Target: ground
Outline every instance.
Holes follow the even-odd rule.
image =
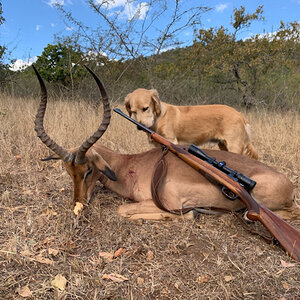
[[[0,293],[3,299],[22,299],[20,288],[28,287],[34,299],[275,299],[296,299],[300,294],[300,266],[284,252],[282,248],[268,243],[260,237],[252,234],[245,230],[235,216],[228,214],[220,216],[201,215],[199,219],[192,221],[181,220],[160,222],[148,221],[129,221],[116,214],[117,207],[125,200],[104,188],[99,184],[93,201],[85,207],[81,216],[76,216],[72,209],[70,198],[72,194],[71,184],[65,184],[70,180],[58,161],[47,165],[39,164],[38,171],[30,176],[31,180],[25,184],[21,169],[15,174],[2,174],[1,179],[1,225],[0,237],[2,245],[0,254],[2,275],[0,275]],[[52,282],[59,273],[68,281],[62,290],[53,286]],[[300,221],[295,221],[293,225],[300,230]],[[50,185],[46,179],[50,177],[56,179]],[[260,224],[255,224],[256,229],[265,230]]]
[[[300,299],[300,265],[286,254],[281,247],[267,243],[264,239],[245,230],[235,216],[228,214],[220,216],[202,215],[195,221],[184,220],[159,222],[151,221],[129,221],[117,215],[117,207],[126,200],[99,185],[94,198],[78,217],[74,214],[72,203],[72,183],[61,162],[41,162],[40,158],[48,156],[49,152],[36,136],[32,126],[39,99],[20,99],[0,97],[0,268],[0,299],[110,299],[115,300],[142,299]],[[295,202],[300,205],[300,180],[299,176],[300,160],[300,114],[293,112],[258,111],[246,115],[252,127],[252,140],[259,153],[259,159],[288,176],[295,188]],[[94,108],[84,101],[70,105],[68,101],[50,102],[46,115],[46,127],[52,137],[65,148],[78,145],[97,128],[101,117]],[[111,125],[99,142],[115,150],[127,153],[144,151],[149,147],[146,135],[137,131],[135,126],[113,114]],[[300,219],[290,223],[300,230]],[[263,226],[255,223],[254,227],[265,233]]]

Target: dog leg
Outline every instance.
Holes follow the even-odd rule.
[[[239,154],[243,154],[244,142],[239,139],[226,138],[225,136],[224,141],[225,146],[227,149],[227,151]],[[224,149],[219,148],[222,150]]]
[[[225,141],[219,141],[218,144],[219,149],[223,151],[228,151],[227,144],[228,143],[224,140]]]

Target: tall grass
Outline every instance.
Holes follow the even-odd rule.
[[[248,114],[247,118],[251,126],[251,134],[253,142],[260,154],[260,159],[269,164],[283,169],[287,167],[296,171],[299,170],[300,162],[300,117],[299,113],[290,111],[288,112],[281,112],[260,111]]]
[[[288,167],[298,171],[300,163],[300,115],[295,112],[272,112],[264,110],[248,113],[247,118],[251,126],[251,138],[260,155],[260,160],[283,169]],[[33,162],[40,157],[48,154],[48,150],[36,136],[34,129],[34,119],[39,103],[39,99],[26,99],[6,97],[2,95],[0,99],[0,147],[1,168],[10,163],[17,157],[21,156],[24,167]],[[47,133],[59,144],[68,149],[79,145],[97,129],[102,119],[102,109],[101,102],[97,108],[83,101],[73,102],[60,100],[54,102],[49,100],[44,123]],[[112,117],[110,126],[99,142],[117,151],[129,153],[140,152],[149,149],[146,135],[136,130],[134,125],[112,112]]]
[[[49,154],[48,149],[38,139],[34,130],[34,122],[35,116],[39,103],[39,99],[28,98],[27,100],[1,96],[0,101],[0,156],[2,163],[0,167],[2,170],[14,160],[21,157],[22,164],[25,167],[39,158]],[[97,109],[83,101],[76,102],[62,101],[57,101],[53,102],[50,100],[48,104],[44,123],[46,131],[56,142],[67,149],[74,147],[79,145],[97,129],[102,119],[102,109],[101,105]],[[137,132],[135,127],[127,121],[113,113],[111,123],[108,130],[101,139],[101,143],[115,150],[123,152],[137,152],[145,150],[148,148],[147,138],[142,132]]]
[[[251,138],[260,155],[260,160],[283,169],[289,166],[295,170],[299,170],[300,160],[300,115],[295,112],[273,112],[262,110],[247,114],[247,118],[251,126]],[[10,163],[17,157],[21,156],[24,167],[43,155],[48,154],[47,149],[36,136],[34,129],[34,119],[39,103],[39,99],[26,99],[6,97],[2,95],[0,99],[0,146],[1,168]],[[73,102],[60,100],[54,102],[49,100],[44,123],[47,133],[60,145],[68,149],[79,145],[98,128],[102,118],[102,107],[100,102],[98,109],[84,101]],[[145,134],[136,130],[134,125],[112,112],[111,123],[107,131],[99,142],[117,151],[131,153],[144,151],[150,148]]]

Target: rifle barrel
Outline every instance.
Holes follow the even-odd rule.
[[[116,108],[114,108],[113,111],[119,114],[128,120],[133,123],[138,127],[148,133],[151,134],[153,133],[153,130],[152,130],[140,123],[123,113],[120,109]]]

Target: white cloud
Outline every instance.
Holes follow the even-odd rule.
[[[39,31],[41,29],[41,25],[36,25],[36,31]]]
[[[73,31],[73,28],[71,27],[66,27],[66,29],[65,27],[66,31]]]
[[[38,57],[36,56],[31,58],[26,61],[25,61],[21,59],[16,60],[14,63],[9,66],[9,69],[13,71],[18,71],[23,70],[37,61]]]
[[[105,8],[110,9],[122,6],[125,6],[128,1],[129,0],[109,0],[105,1],[101,0],[95,0],[95,4],[99,5],[103,5]]]
[[[222,12],[229,6],[226,4],[220,4],[216,5],[216,6],[215,8],[217,12]]]
[[[85,55],[85,58],[89,61],[94,61],[92,60],[96,61],[97,66],[102,66],[105,64],[102,62],[98,62],[97,59],[99,56],[103,56],[108,57],[106,53],[101,51],[99,52],[92,51],[88,51]]]
[[[53,28],[56,26],[54,25],[56,24],[52,23],[49,25]]]
[[[87,59],[93,59],[98,58],[96,57],[100,55],[103,56],[108,57],[106,53],[101,51],[100,52],[92,51],[88,51],[85,56],[86,56]]]
[[[64,4],[64,0],[48,0],[50,1],[46,2],[49,6],[53,7],[57,5],[59,5],[63,6]]]
[[[209,18],[208,17],[207,22],[211,22],[211,19]]]
[[[149,4],[146,2],[142,2],[136,5],[135,6],[134,2],[127,2],[123,10],[120,15],[121,18],[131,19],[135,19],[142,20],[144,19],[149,9]]]
[[[137,15],[139,20],[140,18],[142,21],[145,17],[149,9],[149,4],[145,2],[140,2],[142,3],[139,3],[136,9],[135,15]]]
[[[161,49],[160,53],[161,51],[161,53],[166,52],[168,51],[176,48],[176,46],[171,46]]]
[[[95,0],[95,4],[99,5],[103,5],[106,9],[110,10],[116,8],[121,8],[124,10],[120,11],[119,10],[119,15],[121,18],[132,19],[132,18],[142,20],[145,18],[146,14],[149,9],[149,5],[147,2],[135,3],[138,1],[122,0],[110,0],[106,1],[102,0]]]

